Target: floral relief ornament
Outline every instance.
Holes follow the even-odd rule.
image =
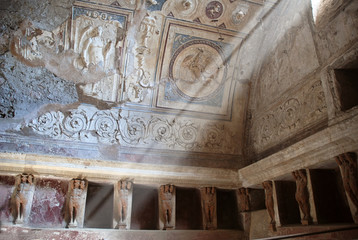
[[[152,116],[149,120],[139,116],[124,116],[120,114],[120,110],[112,109],[113,110],[90,111],[80,108],[69,112],[53,111],[45,113],[34,119],[24,127],[32,129],[35,133],[53,138],[58,139],[95,143],[101,142],[101,143],[125,145],[135,145],[140,144],[145,147],[153,144],[159,148],[180,149],[216,152],[234,152],[231,133],[225,125],[221,124],[212,124],[204,123],[203,125],[187,120]]]

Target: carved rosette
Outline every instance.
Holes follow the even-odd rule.
[[[197,143],[196,142],[198,129],[197,128],[194,124],[190,123],[186,123],[185,125],[180,126],[178,131],[177,136],[176,142],[180,145],[184,147],[186,149],[192,149],[197,146]]]
[[[93,127],[99,137],[103,140],[107,140],[111,142],[115,141],[114,139],[118,131],[118,125],[117,121],[114,117],[110,111],[100,111],[95,114],[91,120]]]
[[[138,117],[134,117],[130,119],[124,117],[121,121],[121,129],[120,134],[123,140],[127,143],[131,144],[135,144],[137,143],[145,138],[147,134],[147,130],[145,122],[142,118]]]
[[[216,125],[209,125],[205,127],[204,128],[204,143],[205,147],[212,148],[221,148],[224,142],[224,130],[225,130],[223,125],[220,126]]]
[[[304,112],[308,113],[311,118],[315,119],[319,118],[321,114],[325,111],[327,111],[327,107],[323,90],[322,86],[322,82],[319,80],[315,82],[314,82],[310,88],[305,96],[303,106],[303,112]]]
[[[297,127],[299,123],[301,115],[300,112],[301,105],[298,99],[292,98],[288,100],[280,107],[281,112],[280,114],[280,118],[282,121],[280,127],[284,129],[289,128],[287,129],[292,129]]]
[[[249,10],[249,6],[248,5],[240,4],[242,5],[238,5],[238,7],[233,11],[231,19],[232,21],[235,25],[239,25],[245,18]]]
[[[262,124],[259,130],[259,136],[261,136],[260,140],[262,144],[267,142],[277,134],[278,128],[278,123],[274,115],[273,114],[269,114],[265,116],[264,117],[262,120]]]
[[[174,137],[173,127],[174,121],[170,122],[167,121],[159,118],[155,118],[151,120],[150,125],[151,129],[149,130],[151,131],[153,136],[152,139],[157,142],[163,142],[165,143],[172,142]]]
[[[83,111],[73,111],[75,112],[71,112],[70,115],[65,118],[63,122],[63,132],[66,136],[71,137],[79,137],[81,132],[85,130],[86,130],[88,123],[87,117],[85,112]]]
[[[60,124],[64,117],[63,113],[61,112],[56,112],[52,111],[41,115],[36,119],[32,120],[33,121],[27,125],[30,127],[37,133],[51,137],[56,138],[60,137],[62,132],[61,133]]]

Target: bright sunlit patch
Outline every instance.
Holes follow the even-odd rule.
[[[311,0],[312,10],[313,19],[316,24],[316,20],[319,8],[321,4],[322,0]]]

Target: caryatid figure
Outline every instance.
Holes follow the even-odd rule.
[[[273,190],[273,185],[271,181],[266,181],[262,183],[263,187],[265,190],[265,204],[268,212],[271,219],[270,224],[271,229],[274,231],[276,230],[276,226],[274,209]]]
[[[165,220],[164,227],[164,228],[169,227],[173,227],[171,223],[172,219],[172,208],[173,210],[172,201],[174,189],[174,186],[172,185],[164,185],[160,187],[160,198],[162,202],[162,209],[163,219]]]
[[[215,214],[216,206],[216,194],[215,187],[207,187],[205,188],[204,207],[205,215],[207,226],[207,228],[213,228]]]
[[[81,207],[83,195],[84,191],[86,187],[86,183],[85,180],[77,179],[73,179],[71,185],[71,191],[70,195],[69,204],[70,221],[69,225],[73,226],[77,226],[79,210]]]
[[[354,214],[354,218],[355,222],[358,222],[358,194],[357,179],[358,181],[357,172],[357,164],[356,157],[354,153],[345,153],[340,155],[335,158],[337,163],[340,167],[341,169],[341,173],[344,187],[347,194],[356,208],[357,210]]]
[[[22,174],[20,177],[20,184],[18,184],[15,197],[16,209],[17,212],[16,223],[23,223],[25,214],[27,209],[27,203],[28,203],[31,191],[33,191],[32,187],[33,181],[33,175]]]
[[[118,182],[118,198],[119,196],[118,205],[118,212],[119,218],[118,225],[126,225],[127,221],[128,207],[128,202],[129,190],[131,190],[132,186],[132,182],[123,180],[122,180]]]
[[[296,183],[296,192],[295,196],[296,200],[298,203],[300,208],[303,215],[301,222],[304,225],[308,225],[311,220],[310,211],[309,199],[309,195],[307,187],[307,180],[306,171],[303,169],[292,172],[292,174],[295,179]]]
[[[250,210],[250,200],[249,189],[247,188],[241,188],[238,190],[239,202],[240,206],[240,210],[241,212],[245,212]]]

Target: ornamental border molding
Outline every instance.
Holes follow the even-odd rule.
[[[235,154],[237,153],[238,138],[235,133],[231,131],[229,123],[221,123],[210,121],[196,121],[192,119],[170,116],[155,115],[147,116],[142,116],[137,113],[133,113],[125,112],[120,109],[102,110],[80,107],[79,108],[66,111],[51,111],[44,113],[24,124],[21,128],[29,128],[36,134],[55,139],[88,143],[94,143],[115,144],[128,147],[138,147],[155,149],[160,150],[183,150],[187,151],[216,153]]]

